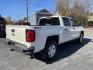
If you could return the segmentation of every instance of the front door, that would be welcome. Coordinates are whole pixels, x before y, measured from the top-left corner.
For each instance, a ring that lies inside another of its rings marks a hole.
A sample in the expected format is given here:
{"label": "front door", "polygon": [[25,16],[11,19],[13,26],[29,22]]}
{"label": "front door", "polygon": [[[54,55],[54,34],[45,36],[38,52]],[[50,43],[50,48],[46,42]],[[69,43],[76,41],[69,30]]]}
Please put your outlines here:
{"label": "front door", "polygon": [[70,19],[65,17],[62,17],[63,21],[63,25],[64,23],[63,28],[62,34],[63,38],[62,36],[63,42],[66,42],[72,40],[72,31],[73,29],[71,25]]}
{"label": "front door", "polygon": [[80,31],[79,27],[73,19],[69,20],[71,21],[73,31],[72,29],[72,39],[79,38],[80,36]]}

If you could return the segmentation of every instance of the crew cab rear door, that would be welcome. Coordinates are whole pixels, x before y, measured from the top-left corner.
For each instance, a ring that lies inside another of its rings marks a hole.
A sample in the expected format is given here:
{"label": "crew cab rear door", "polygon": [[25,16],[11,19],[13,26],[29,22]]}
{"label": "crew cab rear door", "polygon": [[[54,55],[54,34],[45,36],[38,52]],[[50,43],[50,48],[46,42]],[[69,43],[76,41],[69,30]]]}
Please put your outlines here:
{"label": "crew cab rear door", "polygon": [[75,23],[74,19],[70,19],[72,26],[72,30],[73,28],[72,33],[72,39],[79,38],[80,34],[80,28],[76,22]]}
{"label": "crew cab rear door", "polygon": [[63,42],[66,42],[72,40],[72,33],[73,27],[71,25],[70,19],[67,17],[62,17],[63,23],[63,28],[62,26],[63,29],[62,34],[63,38],[62,36],[63,39]]}

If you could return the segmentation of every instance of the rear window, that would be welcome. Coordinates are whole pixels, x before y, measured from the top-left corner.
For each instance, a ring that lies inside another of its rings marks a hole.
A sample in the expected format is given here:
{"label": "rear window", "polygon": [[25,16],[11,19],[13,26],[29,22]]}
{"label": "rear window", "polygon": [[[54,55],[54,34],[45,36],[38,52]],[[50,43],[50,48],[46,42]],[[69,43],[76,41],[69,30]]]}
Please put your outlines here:
{"label": "rear window", "polygon": [[41,19],[39,25],[60,25],[60,22],[58,17],[54,17],[56,18],[45,18]]}

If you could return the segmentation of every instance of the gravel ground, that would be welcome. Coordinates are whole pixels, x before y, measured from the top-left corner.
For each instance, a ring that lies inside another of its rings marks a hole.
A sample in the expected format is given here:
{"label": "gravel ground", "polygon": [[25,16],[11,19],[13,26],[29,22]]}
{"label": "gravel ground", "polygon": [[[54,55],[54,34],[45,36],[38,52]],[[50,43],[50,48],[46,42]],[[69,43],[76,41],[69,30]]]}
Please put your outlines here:
{"label": "gravel ground", "polygon": [[50,62],[46,62],[42,60],[38,57],[37,57],[33,59],[31,59],[29,55],[25,55],[22,53],[20,53],[16,51],[10,51],[10,47],[9,49],[7,46],[6,47],[4,43],[5,39],[0,39],[0,70],[93,70],[93,28],[88,28],[84,30],[86,31],[85,32],[84,43],[82,44],[78,44],[74,42],[71,42],[65,45],[59,45],[63,47],[60,47],[56,58],[54,58],[56,59]]}

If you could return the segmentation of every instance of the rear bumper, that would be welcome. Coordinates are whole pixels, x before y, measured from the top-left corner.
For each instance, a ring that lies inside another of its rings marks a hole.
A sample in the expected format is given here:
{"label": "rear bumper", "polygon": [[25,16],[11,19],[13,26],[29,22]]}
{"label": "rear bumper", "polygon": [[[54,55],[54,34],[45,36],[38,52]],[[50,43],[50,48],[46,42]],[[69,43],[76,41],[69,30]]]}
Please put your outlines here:
{"label": "rear bumper", "polygon": [[17,43],[13,41],[6,39],[6,42],[5,43],[7,46],[8,47],[15,50],[19,52],[28,53],[33,54],[34,52],[34,47],[27,48],[25,45]]}

